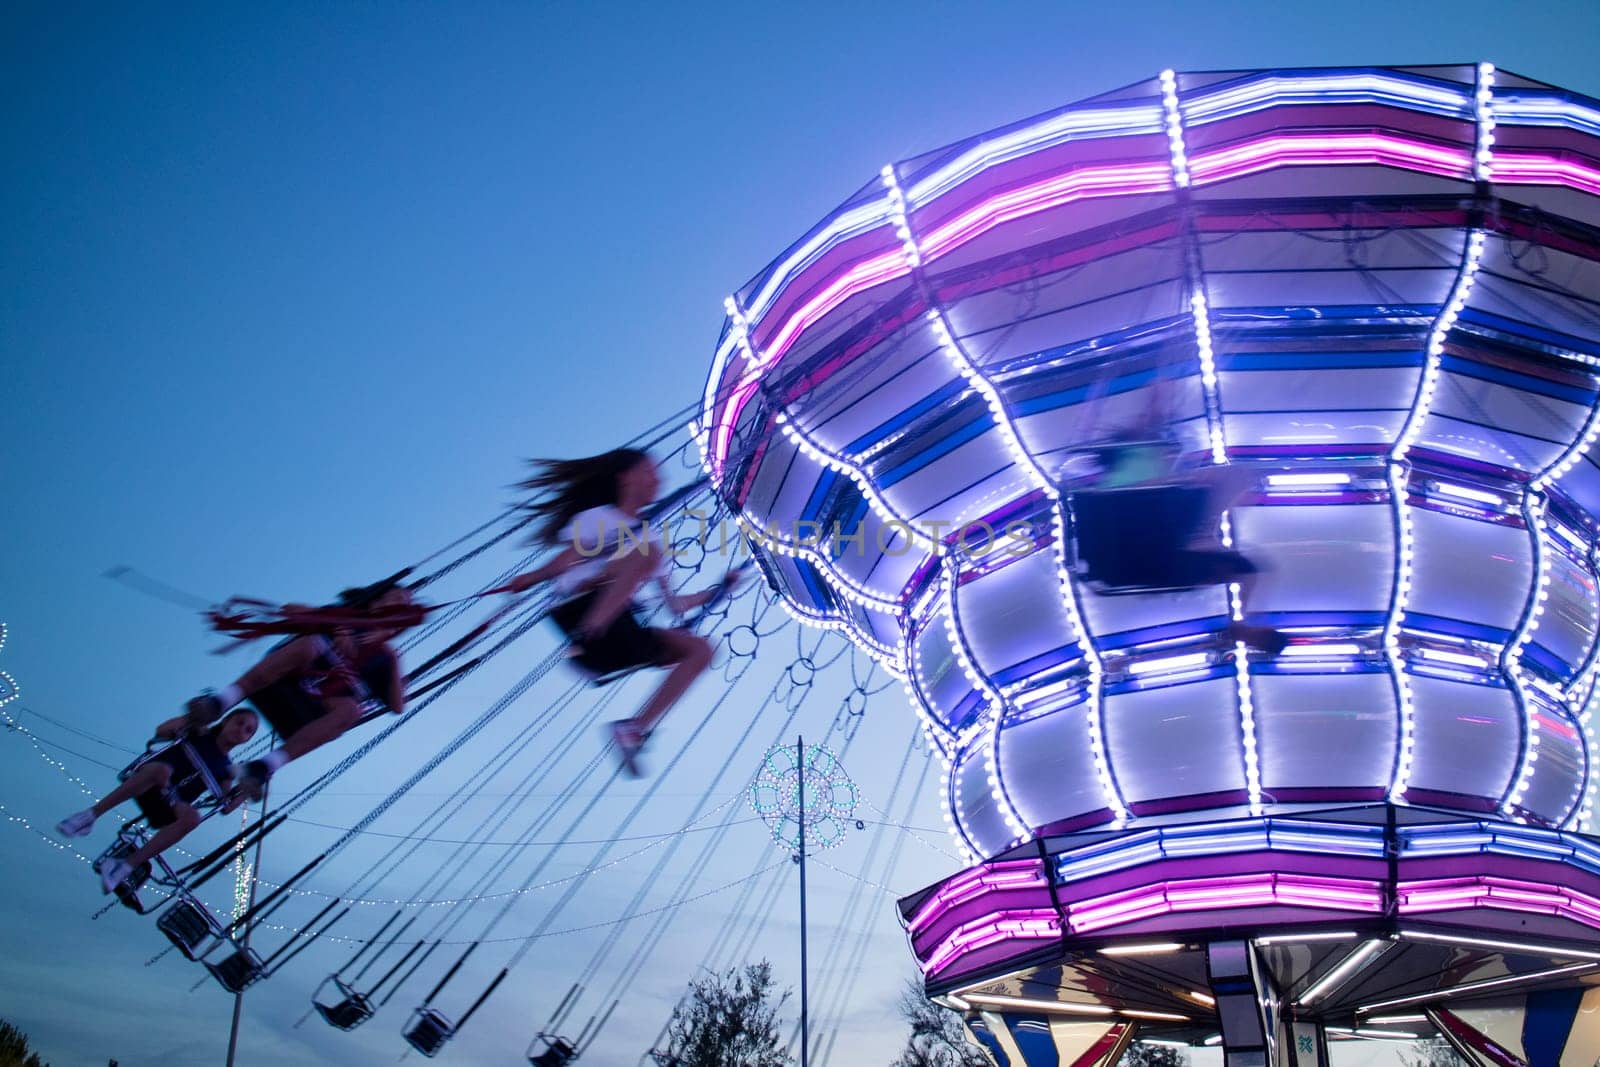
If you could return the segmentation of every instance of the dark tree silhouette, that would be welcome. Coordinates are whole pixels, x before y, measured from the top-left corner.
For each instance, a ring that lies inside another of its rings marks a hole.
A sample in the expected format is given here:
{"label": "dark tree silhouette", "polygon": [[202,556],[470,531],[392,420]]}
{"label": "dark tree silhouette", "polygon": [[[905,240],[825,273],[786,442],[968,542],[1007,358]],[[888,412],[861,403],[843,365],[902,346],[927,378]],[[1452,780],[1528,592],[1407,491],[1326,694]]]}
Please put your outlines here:
{"label": "dark tree silhouette", "polygon": [[1188,1067],[1190,1060],[1188,1053],[1183,1049],[1169,1045],[1146,1044],[1135,1040],[1129,1044],[1118,1061],[1119,1067]]}
{"label": "dark tree silhouette", "polygon": [[787,990],[779,994],[773,989],[770,964],[766,960],[694,980],[669,1021],[665,1048],[650,1051],[654,1062],[661,1067],[788,1067],[794,1062],[779,1035],[778,1013],[790,995]]}
{"label": "dark tree silhouette", "polygon": [[0,1020],[0,1067],[49,1067],[35,1052],[30,1051],[28,1038],[23,1032],[4,1020]]}
{"label": "dark tree silhouette", "polygon": [[911,1027],[906,1046],[890,1067],[990,1067],[990,1060],[982,1049],[969,1041],[959,1013],[935,1004],[924,996],[919,982],[911,980],[902,992],[899,1004],[901,1015]]}
{"label": "dark tree silhouette", "polygon": [[1399,1054],[1403,1067],[1467,1067],[1466,1062],[1444,1038],[1437,1037],[1414,1042]]}

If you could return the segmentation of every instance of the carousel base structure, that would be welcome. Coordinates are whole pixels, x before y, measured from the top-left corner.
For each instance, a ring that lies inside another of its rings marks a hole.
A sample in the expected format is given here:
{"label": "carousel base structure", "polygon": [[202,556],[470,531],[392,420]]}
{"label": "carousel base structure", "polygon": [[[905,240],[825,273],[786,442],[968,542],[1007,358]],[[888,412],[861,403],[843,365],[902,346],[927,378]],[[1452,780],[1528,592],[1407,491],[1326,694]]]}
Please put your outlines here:
{"label": "carousel base structure", "polygon": [[1001,1067],[1095,1067],[1113,1064],[1132,1041],[1221,1048],[1227,1067],[1326,1067],[1330,1042],[1441,1037],[1477,1067],[1592,1067],[1600,1057],[1600,841],[1579,834],[1423,808],[1374,805],[1039,838],[901,900],[900,911],[930,995],[963,1013],[971,1035]]}

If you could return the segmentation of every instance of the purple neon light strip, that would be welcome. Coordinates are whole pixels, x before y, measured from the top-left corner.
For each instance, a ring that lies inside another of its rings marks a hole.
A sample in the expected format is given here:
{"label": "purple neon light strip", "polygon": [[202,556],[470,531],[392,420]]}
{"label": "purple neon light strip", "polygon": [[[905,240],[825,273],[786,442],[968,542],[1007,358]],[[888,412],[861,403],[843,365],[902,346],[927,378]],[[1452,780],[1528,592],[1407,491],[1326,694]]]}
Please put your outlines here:
{"label": "purple neon light strip", "polygon": [[1054,940],[1060,936],[1059,918],[1053,908],[1028,908],[1000,911],[959,927],[939,943],[921,965],[925,975],[937,972],[962,957],[997,944],[1021,940]]}
{"label": "purple neon light strip", "polygon": [[1578,922],[1591,928],[1600,929],[1600,899],[1571,888],[1555,888],[1546,884],[1488,876],[1463,878],[1402,881],[1397,886],[1400,914],[1412,914],[1469,908],[1489,908],[1555,916]]}
{"label": "purple neon light strip", "polygon": [[975,899],[989,892],[1042,889],[1048,889],[1049,884],[1038,861],[1027,860],[993,863],[970,869],[946,881],[919,908],[908,924],[911,934],[917,934],[950,909]]}
{"label": "purple neon light strip", "polygon": [[1496,183],[1517,184],[1541,184],[1571,187],[1593,195],[1600,195],[1600,168],[1576,159],[1559,157],[1543,153],[1515,151],[1496,151],[1492,166],[1492,178]]}
{"label": "purple neon light strip", "polygon": [[1283,166],[1331,165],[1382,165],[1464,180],[1472,178],[1473,153],[1469,148],[1435,144],[1395,135],[1364,132],[1343,132],[1319,134],[1273,134],[1240,144],[1193,155],[1188,164],[1195,185],[1222,181]]}
{"label": "purple neon light strip", "polygon": [[[1381,165],[1467,181],[1473,174],[1473,152],[1465,147],[1431,144],[1392,134],[1350,133],[1271,135],[1238,145],[1197,154],[1188,160],[1194,184],[1210,184],[1284,166],[1339,165]],[[1080,168],[990,198],[935,230],[921,243],[925,259],[932,260],[1006,222],[1078,200],[1155,193],[1173,188],[1167,163]],[[714,465],[719,475],[726,459],[734,425],[763,372],[780,362],[799,335],[852,296],[908,273],[909,267],[899,249],[857,263],[794,312],[769,342],[765,359],[746,368],[743,379],[731,392],[715,428],[712,451]],[[1554,184],[1600,196],[1600,169],[1577,160],[1534,152],[1508,152],[1495,156],[1493,179],[1510,184]]]}
{"label": "purple neon light strip", "polygon": [[[1085,934],[1164,915],[1176,913],[1273,906],[1372,914],[1382,912],[1382,895],[1378,882],[1362,879],[1341,879],[1273,873],[1168,881],[1093,898],[1072,905],[1066,918],[1069,933]],[[1060,923],[1054,909],[1044,908],[1002,909],[963,924],[937,942],[920,965],[926,975],[942,970],[961,957],[1007,941],[1051,939],[1060,935]]]}
{"label": "purple neon light strip", "polygon": [[[1173,913],[1270,906],[1376,913],[1381,911],[1381,882],[1375,878],[1277,872],[1175,877],[1089,897],[1067,904],[1068,932],[1086,934]],[[1443,878],[1413,878],[1398,882],[1400,911],[1408,915],[1479,907],[1563,917],[1600,930],[1600,897],[1572,887],[1495,875],[1476,874]],[[1558,862],[1588,868],[1573,851],[1586,844],[1574,835],[1481,823],[1438,828],[1420,827],[1405,831],[1402,856],[1414,855],[1424,863],[1497,851],[1492,845],[1497,833],[1516,839],[1525,847],[1505,852],[1519,858]],[[979,911],[986,893],[1035,893],[1047,887],[1037,862],[1022,860],[980,866],[951,878],[920,904],[908,927],[914,939],[952,916],[952,910]],[[1030,940],[1044,936],[1039,925],[1001,926],[1025,914],[1038,920],[1046,908],[988,909],[937,940],[929,958],[939,958],[938,969],[958,957],[1006,941],[1008,929],[1024,930]],[[1316,838],[1319,827],[1306,828]]]}

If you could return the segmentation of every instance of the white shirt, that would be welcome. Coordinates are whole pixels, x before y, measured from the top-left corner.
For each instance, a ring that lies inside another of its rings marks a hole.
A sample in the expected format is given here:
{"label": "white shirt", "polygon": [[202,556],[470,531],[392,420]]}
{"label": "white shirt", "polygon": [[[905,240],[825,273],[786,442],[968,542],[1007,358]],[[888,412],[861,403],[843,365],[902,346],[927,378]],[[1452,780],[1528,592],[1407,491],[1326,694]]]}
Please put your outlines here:
{"label": "white shirt", "polygon": [[655,561],[651,576],[660,577],[666,573],[666,556],[656,533],[645,520],[624,513],[614,506],[607,505],[580,512],[561,531],[559,547],[576,549],[582,558],[578,563],[554,579],[557,596],[560,600],[572,599],[599,577],[608,563],[621,555],[648,550],[654,553]]}

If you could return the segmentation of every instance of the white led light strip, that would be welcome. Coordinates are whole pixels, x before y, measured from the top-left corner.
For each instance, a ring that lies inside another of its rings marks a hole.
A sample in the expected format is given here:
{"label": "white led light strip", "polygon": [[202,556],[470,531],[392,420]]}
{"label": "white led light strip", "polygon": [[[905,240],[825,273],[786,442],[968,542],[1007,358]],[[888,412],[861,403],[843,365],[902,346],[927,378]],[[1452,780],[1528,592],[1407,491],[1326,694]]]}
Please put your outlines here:
{"label": "white led light strip", "polygon": [[897,658],[893,650],[879,642],[876,637],[856,625],[853,620],[806,611],[791,602],[787,597],[780,594],[776,599],[781,608],[795,621],[812,628],[845,633],[882,667],[893,676],[904,679],[906,671],[904,661]]}
{"label": "white led light strip", "polygon": [[891,164],[881,170],[895,227],[914,278],[931,310],[926,314],[942,351],[966,382],[983,396],[1005,443],[1018,464],[1051,503],[1057,581],[1062,602],[1086,666],[1088,678],[1087,710],[1091,747],[1107,803],[1119,822],[1127,818],[1128,813],[1104,746],[1101,719],[1103,715],[1102,663],[1082,614],[1077,587],[1067,565],[1066,525],[1061,492],[1022,443],[1021,436],[996,387],[958,345],[923,273],[920,248],[911,227],[907,202]]}
{"label": "white led light strip", "polygon": [[1187,107],[1192,125],[1212,122],[1267,108],[1302,104],[1355,103],[1372,101],[1457,117],[1470,106],[1466,92],[1457,86],[1435,86],[1392,75],[1365,73],[1291,75],[1283,74],[1253,78],[1246,85],[1197,90]]}
{"label": "white led light strip", "polygon": [[[1180,199],[1186,269],[1191,290],[1190,303],[1206,415],[1211,463],[1218,465],[1228,464],[1228,459],[1219,385],[1202,264],[1187,202]],[[1262,793],[1247,645],[1236,641],[1234,660],[1243,765],[1250,811],[1254,816],[1262,813]],[[1183,110],[1179,100],[1175,73],[1168,68],[1159,75],[1174,185],[1181,190],[1191,186],[1184,134]],[[1228,584],[1230,616],[1237,623],[1244,619],[1239,583]],[[1231,549],[1233,542],[1230,517],[1224,512],[1221,531],[1223,543]]]}
{"label": "white led light strip", "polygon": [[1026,840],[1029,832],[1004,787],[998,764],[998,751],[1001,726],[1008,712],[1013,710],[1008,700],[979,667],[967,643],[957,607],[958,583],[956,571],[959,565],[954,557],[947,557],[941,575],[945,591],[943,616],[948,639],[956,655],[958,664],[972,686],[984,694],[988,705],[986,717],[989,725],[989,739],[986,751],[986,772],[992,798],[1012,835],[1011,845]]}
{"label": "white led light strip", "polygon": [[903,606],[897,597],[886,597],[861,586],[843,574],[831,560],[808,545],[793,541],[775,531],[761,528],[741,511],[734,517],[743,534],[751,543],[778,554],[806,560],[822,571],[831,588],[848,600],[873,610],[897,615]]}
{"label": "white led light strip", "polygon": [[1495,126],[1493,93],[1495,70],[1493,64],[1485,62],[1478,65],[1476,90],[1474,96],[1474,114],[1476,125],[1476,139],[1473,174],[1475,180],[1484,182],[1492,180],[1492,162]]}
{"label": "white led light strip", "polygon": [[1405,459],[1419,436],[1432,403],[1440,374],[1444,342],[1468,301],[1485,247],[1484,230],[1470,230],[1453,287],[1428,337],[1424,365],[1410,411],[1388,459],[1388,480],[1395,517],[1397,541],[1396,576],[1383,638],[1398,703],[1398,742],[1395,766],[1388,794],[1390,801],[1399,800],[1408,786],[1413,759],[1415,725],[1413,698],[1405,673],[1399,636],[1413,581],[1414,535],[1405,496],[1409,468]]}
{"label": "white led light strip", "polygon": [[909,540],[920,546],[926,554],[943,556],[945,549],[943,543],[918,530],[910,519],[900,514],[879,493],[865,472],[848,457],[831,452],[817,444],[791,417],[780,411],[774,418],[780,430],[808,459],[836,473],[844,474],[857,488],[863,497],[884,523],[904,532]]}
{"label": "white led light strip", "polygon": [[[1519,627],[1502,650],[1498,666],[1508,680],[1521,721],[1521,759],[1517,770],[1500,801],[1499,813],[1506,817],[1522,803],[1532,778],[1540,741],[1537,718],[1530,705],[1527,683],[1521,668],[1521,655],[1545,610],[1550,577],[1543,529],[1544,499],[1530,490],[1523,495],[1522,514],[1534,555],[1534,571],[1528,598]],[[1517,817],[1515,821],[1524,822],[1523,818]]]}

